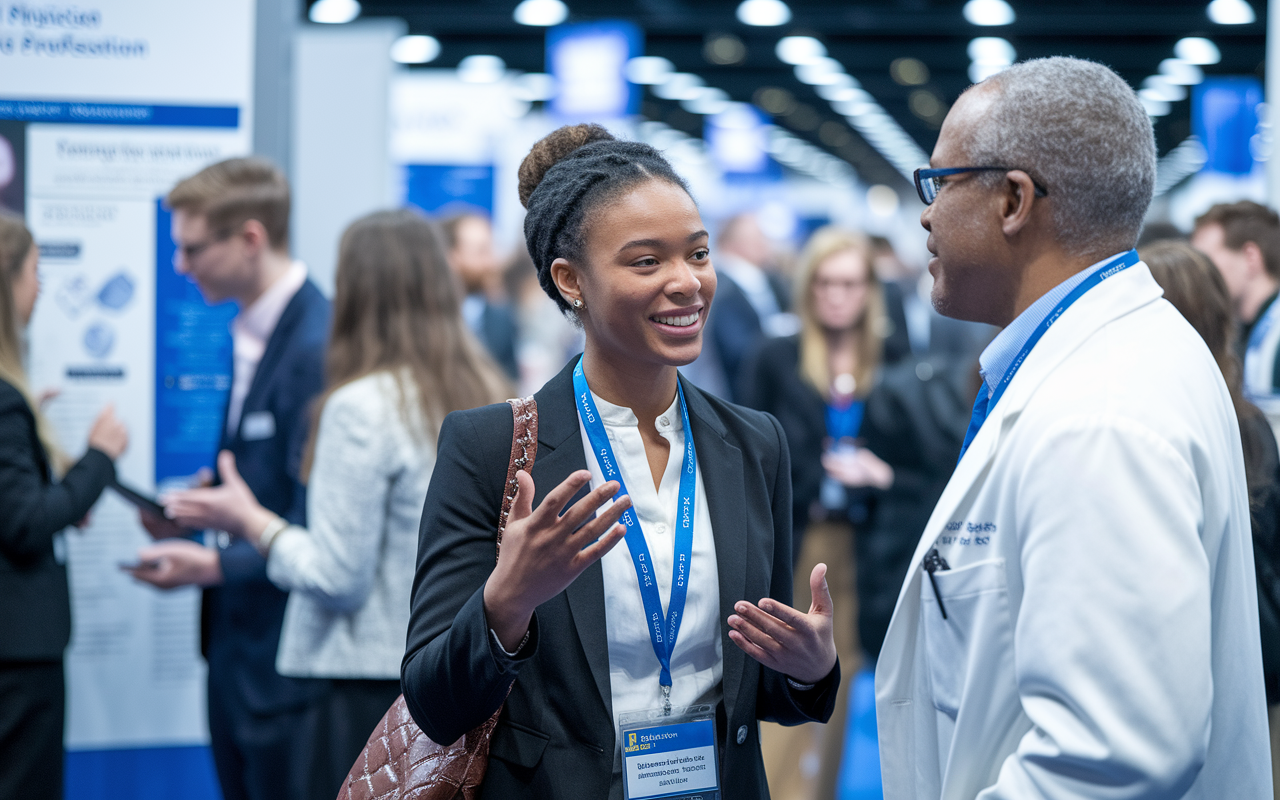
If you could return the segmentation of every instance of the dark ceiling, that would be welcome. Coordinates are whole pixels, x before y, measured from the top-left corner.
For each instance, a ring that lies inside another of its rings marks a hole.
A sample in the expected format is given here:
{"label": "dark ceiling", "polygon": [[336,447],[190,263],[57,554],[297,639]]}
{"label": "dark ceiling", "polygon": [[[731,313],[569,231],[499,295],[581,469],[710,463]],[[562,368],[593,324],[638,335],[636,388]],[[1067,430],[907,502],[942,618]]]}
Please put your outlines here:
{"label": "dark ceiling", "polygon": [[[962,14],[963,0],[887,0],[854,4],[824,0],[787,0],[794,16],[789,24],[773,28],[749,27],[735,19],[736,0],[567,0],[571,22],[611,19],[633,20],[646,32],[645,53],[669,58],[679,71],[694,72],[740,101],[751,101],[773,112],[777,123],[853,164],[866,181],[900,183],[903,179],[820,98],[774,55],[774,46],[781,36],[798,33],[814,35],[928,153],[946,109],[969,84],[967,44],[975,36],[1001,36],[1013,43],[1019,60],[1050,55],[1072,55],[1108,63],[1136,87],[1173,53],[1174,42],[1185,36],[1207,36],[1219,46],[1221,63],[1203,68],[1206,75],[1264,75],[1266,2],[1250,0],[1258,18],[1253,24],[1228,26],[1213,24],[1206,15],[1207,0],[1083,0],[1048,2],[1010,1],[1018,16],[1012,25],[985,28],[968,24]],[[428,67],[453,67],[466,55],[483,53],[501,56],[512,69],[531,72],[544,70],[544,28],[521,26],[511,17],[518,0],[362,0],[364,16],[404,18],[411,33],[433,34],[442,44],[441,55]],[[1162,155],[1191,134],[1190,100],[1174,103],[1170,114],[1156,119],[1157,144]],[[691,134],[701,135],[702,119],[646,91],[643,113]],[[926,71],[893,69],[896,61],[907,57],[923,63]]]}

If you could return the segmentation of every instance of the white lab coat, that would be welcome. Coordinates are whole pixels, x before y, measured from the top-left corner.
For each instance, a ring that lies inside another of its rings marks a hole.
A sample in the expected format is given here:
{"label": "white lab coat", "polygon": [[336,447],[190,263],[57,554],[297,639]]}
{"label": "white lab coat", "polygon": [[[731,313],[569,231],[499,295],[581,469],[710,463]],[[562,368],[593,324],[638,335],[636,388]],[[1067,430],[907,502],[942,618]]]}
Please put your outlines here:
{"label": "white lab coat", "polygon": [[[1249,513],[1238,425],[1224,381],[1201,339],[1169,303],[1142,263],[1094,287],[1066,311],[1034,348],[962,459],[922,535],[883,646],[875,680],[885,800],[1155,799],[1251,800],[1271,797],[1270,763]],[[951,568],[935,577],[949,619],[944,620],[921,559],[936,544]]]}

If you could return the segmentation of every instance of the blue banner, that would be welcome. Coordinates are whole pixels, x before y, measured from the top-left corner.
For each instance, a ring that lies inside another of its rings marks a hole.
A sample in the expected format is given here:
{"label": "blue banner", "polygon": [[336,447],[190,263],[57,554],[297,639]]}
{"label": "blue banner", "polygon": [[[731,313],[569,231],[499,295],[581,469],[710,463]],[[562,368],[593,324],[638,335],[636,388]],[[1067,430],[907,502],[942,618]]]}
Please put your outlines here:
{"label": "blue banner", "polygon": [[237,106],[182,106],[31,100],[0,99],[0,119],[50,123],[130,125],[183,127],[228,128],[239,128],[240,110]]}
{"label": "blue banner", "polygon": [[238,310],[232,302],[209,307],[193,282],[176,272],[172,263],[175,247],[170,234],[170,214],[157,199],[156,254],[157,281],[156,286],[155,372],[156,384],[155,413],[155,478],[157,485],[166,479],[192,475],[201,467],[214,467],[232,376],[232,342],[229,325]]}
{"label": "blue banner", "polygon": [[492,215],[494,204],[494,169],[492,165],[439,165],[409,164],[402,167],[402,204],[413,206],[428,214],[441,217],[465,211],[482,210]]}

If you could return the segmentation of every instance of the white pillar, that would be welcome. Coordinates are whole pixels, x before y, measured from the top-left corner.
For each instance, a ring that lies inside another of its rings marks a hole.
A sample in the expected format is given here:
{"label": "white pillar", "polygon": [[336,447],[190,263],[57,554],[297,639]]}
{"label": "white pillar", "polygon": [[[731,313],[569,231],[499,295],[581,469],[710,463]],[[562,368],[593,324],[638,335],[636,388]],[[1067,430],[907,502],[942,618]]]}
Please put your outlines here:
{"label": "white pillar", "polygon": [[1266,48],[1266,75],[1265,96],[1267,103],[1272,142],[1266,168],[1268,202],[1273,208],[1280,207],[1280,0],[1268,0]]}

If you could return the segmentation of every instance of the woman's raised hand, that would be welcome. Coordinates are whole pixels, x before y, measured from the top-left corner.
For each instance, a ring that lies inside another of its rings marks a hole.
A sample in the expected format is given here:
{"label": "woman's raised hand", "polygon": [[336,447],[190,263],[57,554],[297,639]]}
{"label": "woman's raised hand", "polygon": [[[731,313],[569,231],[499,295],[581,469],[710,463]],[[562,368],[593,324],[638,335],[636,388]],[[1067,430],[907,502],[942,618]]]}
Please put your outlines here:
{"label": "woman's raised hand", "polygon": [[484,606],[488,623],[508,653],[514,651],[527,631],[536,607],[565,590],[584,570],[614,547],[625,535],[625,527],[617,522],[631,503],[629,496],[622,496],[603,514],[592,519],[597,510],[619,490],[617,481],[610,481],[590,492],[561,515],[559,511],[592,477],[587,470],[579,470],[546,495],[536,511],[532,506],[535,485],[529,474],[522,470],[517,472],[518,490],[512,505],[497,564],[484,589]]}
{"label": "woman's raised hand", "polygon": [[762,599],[758,605],[743,601],[734,604],[736,613],[728,618],[730,639],[742,650],[761,664],[785,675],[801,684],[814,684],[826,677],[835,665],[837,656],[833,633],[832,602],[826,579],[826,564],[817,564],[811,574],[810,583],[813,600],[809,613],[805,614],[771,598]]}

